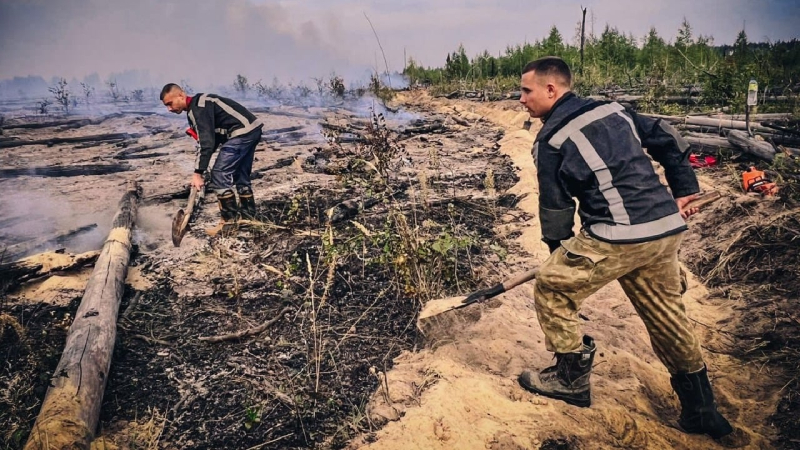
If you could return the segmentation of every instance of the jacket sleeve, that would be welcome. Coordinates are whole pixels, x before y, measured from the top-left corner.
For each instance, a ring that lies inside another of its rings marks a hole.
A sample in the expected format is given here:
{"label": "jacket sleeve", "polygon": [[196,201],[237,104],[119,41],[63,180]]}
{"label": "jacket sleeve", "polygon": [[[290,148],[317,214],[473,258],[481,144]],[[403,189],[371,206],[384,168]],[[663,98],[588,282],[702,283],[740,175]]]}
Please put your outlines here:
{"label": "jacket sleeve", "polygon": [[574,225],[575,202],[567,190],[565,184],[560,178],[559,174],[563,160],[561,153],[549,144],[540,141],[535,143],[533,152],[536,166],[539,188],[539,214],[542,233],[542,239],[548,246],[551,252],[560,246],[560,241],[568,239],[574,235],[572,229]]}
{"label": "jacket sleeve", "polygon": [[195,168],[195,173],[202,174],[207,170],[211,157],[216,148],[214,110],[213,103],[208,102],[203,106],[197,106],[192,109],[194,115],[199,141],[200,149]]}
{"label": "jacket sleeve", "polygon": [[664,168],[667,182],[675,199],[699,192],[699,185],[695,173],[688,160],[690,154],[688,142],[682,138],[675,128],[662,120],[639,115],[632,111],[628,110],[635,124],[643,146],[652,157]]}

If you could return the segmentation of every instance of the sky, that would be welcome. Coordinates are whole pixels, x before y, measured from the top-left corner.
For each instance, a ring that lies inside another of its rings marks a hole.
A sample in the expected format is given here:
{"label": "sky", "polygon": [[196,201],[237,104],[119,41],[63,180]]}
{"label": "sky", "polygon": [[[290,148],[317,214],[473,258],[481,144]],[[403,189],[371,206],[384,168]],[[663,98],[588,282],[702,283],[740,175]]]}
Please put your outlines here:
{"label": "sky", "polygon": [[[743,25],[750,41],[787,40],[800,37],[800,0],[461,0],[131,0],[0,0],[0,79],[31,75],[80,79],[95,72],[104,80],[111,74],[129,70],[142,70],[153,85],[188,80],[197,87],[223,83],[230,84],[239,72],[251,80],[307,82],[313,77],[325,77],[333,71],[347,79],[363,77],[371,70],[401,71],[407,56],[426,66],[441,66],[447,54],[463,44],[471,57],[485,50],[496,55],[508,46],[544,38],[552,26],[557,26],[565,40],[572,43],[583,6],[588,8],[587,29],[599,35],[606,24],[641,38],[654,26],[665,40],[673,40],[685,16],[696,35],[712,35],[716,44],[732,43]],[[377,33],[387,61],[383,57],[369,20]]]}

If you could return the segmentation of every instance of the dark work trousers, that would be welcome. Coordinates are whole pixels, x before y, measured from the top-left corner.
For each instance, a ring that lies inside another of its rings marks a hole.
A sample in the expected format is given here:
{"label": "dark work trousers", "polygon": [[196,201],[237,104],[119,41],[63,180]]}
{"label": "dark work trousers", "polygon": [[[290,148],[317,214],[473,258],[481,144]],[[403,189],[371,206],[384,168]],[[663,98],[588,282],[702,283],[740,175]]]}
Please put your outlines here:
{"label": "dark work trousers", "polygon": [[221,146],[215,163],[211,171],[211,181],[216,193],[221,194],[228,190],[233,190],[235,185],[241,192],[243,187],[251,188],[250,179],[255,149],[261,138],[261,126],[247,134],[229,139]]}

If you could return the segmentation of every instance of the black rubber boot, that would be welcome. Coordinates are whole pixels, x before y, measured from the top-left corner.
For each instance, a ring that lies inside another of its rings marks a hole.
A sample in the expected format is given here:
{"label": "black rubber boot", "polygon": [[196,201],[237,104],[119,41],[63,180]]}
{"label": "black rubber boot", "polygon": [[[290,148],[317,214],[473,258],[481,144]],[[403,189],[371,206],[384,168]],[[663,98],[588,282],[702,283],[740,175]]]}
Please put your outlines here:
{"label": "black rubber boot", "polygon": [[211,229],[207,229],[206,233],[211,236],[215,236],[221,232],[226,233],[233,229],[238,218],[239,212],[239,207],[237,203],[235,193],[231,190],[227,190],[222,193],[217,195],[218,203],[220,209],[221,219],[220,223],[215,227]]}
{"label": "black rubber boot", "polygon": [[540,395],[564,401],[575,406],[586,407],[591,406],[590,379],[593,360],[596,350],[596,346],[593,339],[588,336],[583,336],[583,347],[580,352],[562,354],[556,353],[556,364],[543,370],[537,374],[531,371],[524,371],[518,378],[520,385],[527,390]]}
{"label": "black rubber boot", "polygon": [[240,205],[240,214],[243,219],[252,220],[256,220],[256,205],[253,194],[252,188],[249,186],[245,186],[241,187],[237,187],[239,195]]}
{"label": "black rubber boot", "polygon": [[678,424],[686,432],[692,434],[706,434],[717,440],[731,434],[734,430],[730,424],[717,410],[706,367],[700,371],[693,373],[683,373],[675,374],[671,379],[671,385],[679,397],[682,408]]}

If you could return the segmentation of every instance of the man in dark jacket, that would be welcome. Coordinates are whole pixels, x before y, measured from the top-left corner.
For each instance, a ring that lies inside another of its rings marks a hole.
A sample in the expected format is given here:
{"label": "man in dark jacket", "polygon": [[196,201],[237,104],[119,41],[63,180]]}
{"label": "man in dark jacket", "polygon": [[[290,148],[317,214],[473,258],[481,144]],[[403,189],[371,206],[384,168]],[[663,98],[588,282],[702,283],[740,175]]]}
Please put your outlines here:
{"label": "man in dark jacket", "polygon": [[[521,100],[533,117],[542,119],[544,124],[535,141],[533,151],[538,177],[542,238],[552,253],[539,269],[534,291],[537,316],[544,332],[546,348],[556,354],[556,364],[541,371],[525,371],[519,377],[520,384],[530,391],[586,408],[591,404],[589,379],[596,347],[593,339],[580,333],[578,312],[582,301],[608,283],[618,279],[646,326],[655,353],[670,372],[672,385],[679,397],[682,407],[679,423],[685,432],[705,434],[719,440],[733,433],[731,425],[717,410],[700,347],[685,312],[682,297],[686,284],[678,259],[678,251],[686,226],[684,219],[698,211],[685,206],[698,195],[699,186],[688,160],[688,145],[672,127],[662,121],[639,116],[614,102],[600,102],[580,98],[571,92],[571,71],[561,58],[547,57],[528,63],[521,78]],[[671,193],[661,182],[643,148],[663,167]],[[576,197],[583,229],[576,237],[573,232]]]}
{"label": "man in dark jacket", "polygon": [[172,83],[163,86],[160,98],[169,111],[177,114],[187,112],[188,122],[198,141],[200,147],[190,185],[197,189],[204,189],[203,173],[207,170],[213,152],[220,146],[219,153],[210,174],[211,181],[217,195],[222,221],[216,229],[208,230],[212,236],[240,218],[253,219],[257,213],[250,178],[255,149],[260,140],[262,125],[258,119],[242,105],[230,99],[212,94],[196,94],[189,98],[179,85]]}

